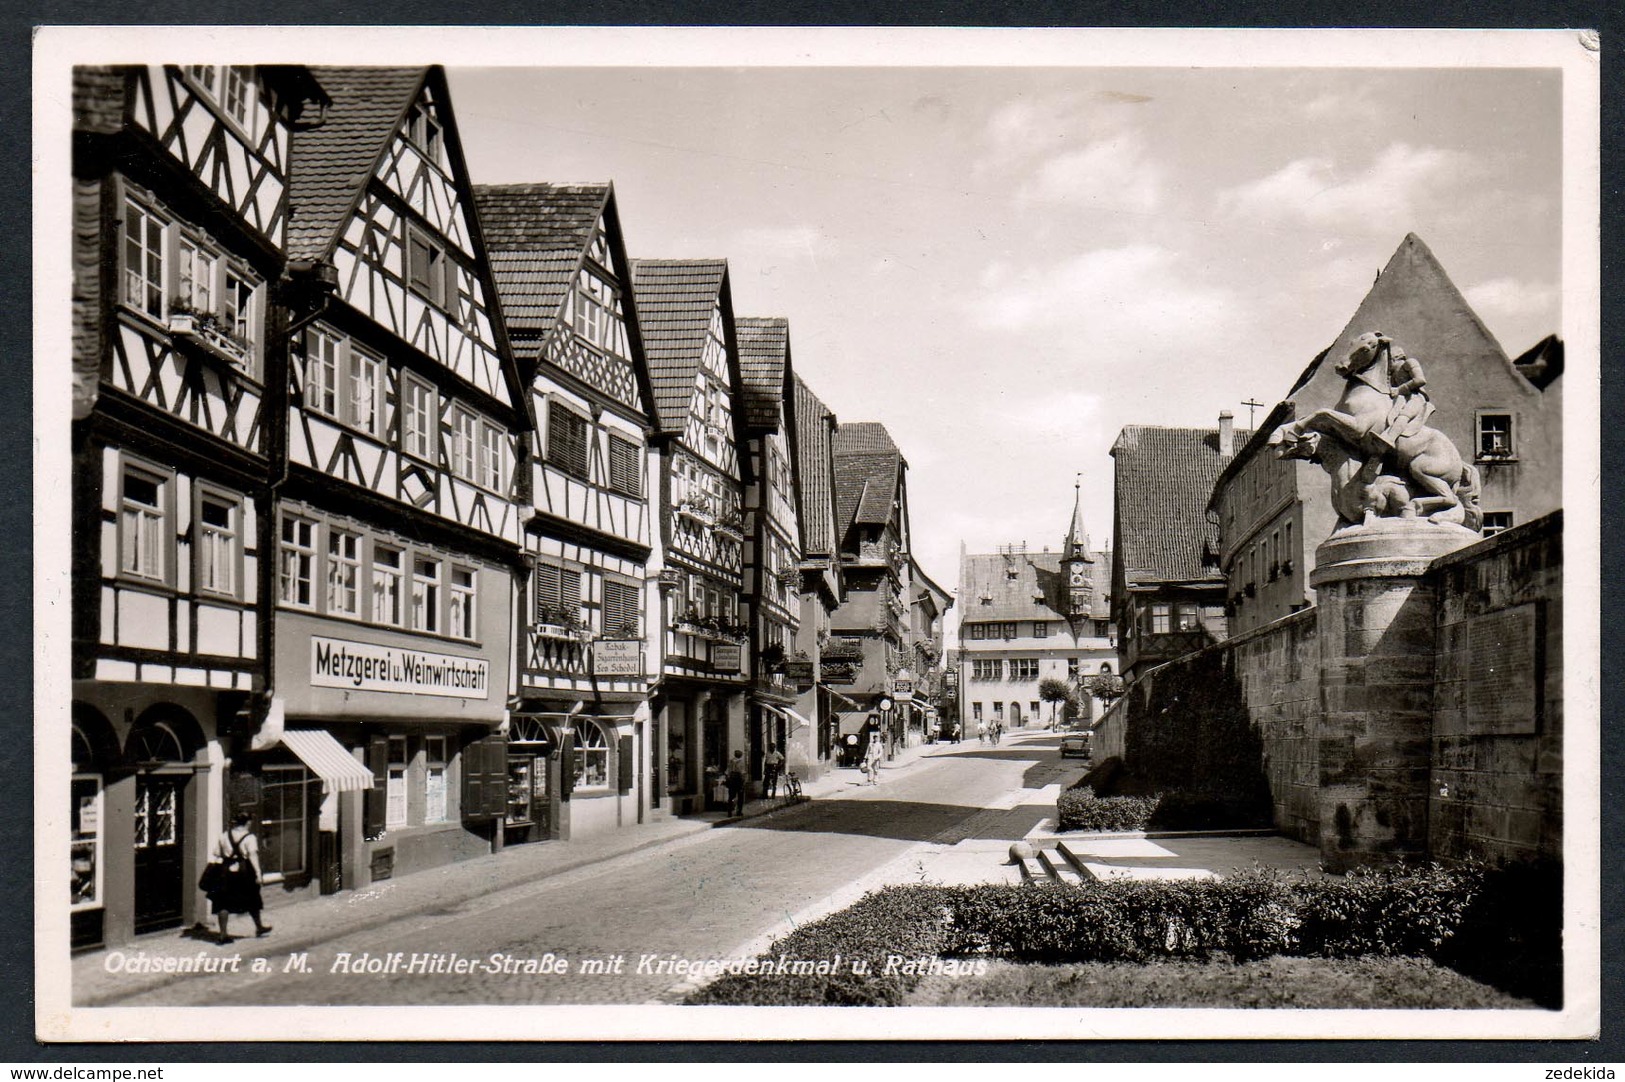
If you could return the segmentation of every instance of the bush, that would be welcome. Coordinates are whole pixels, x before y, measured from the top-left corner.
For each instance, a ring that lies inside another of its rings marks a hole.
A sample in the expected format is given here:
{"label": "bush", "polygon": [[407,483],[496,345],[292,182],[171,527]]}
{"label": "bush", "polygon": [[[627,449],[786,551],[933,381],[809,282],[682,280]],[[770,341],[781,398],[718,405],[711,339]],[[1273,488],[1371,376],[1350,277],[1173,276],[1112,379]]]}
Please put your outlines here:
{"label": "bush", "polygon": [[911,961],[945,954],[948,945],[947,898],[951,888],[920,885],[887,887],[869,894],[850,907],[802,927],[774,942],[760,958],[840,962],[829,974],[726,974],[695,992],[685,1002],[693,1004],[877,1006],[900,1005],[924,973],[885,972],[888,957],[900,956]]}
{"label": "bush", "polygon": [[1461,929],[1446,945],[1443,960],[1458,971],[1550,1009],[1561,1009],[1563,1000],[1563,867],[1560,861],[1544,859],[1511,865],[1483,873],[1483,886],[1467,906]]}
{"label": "bush", "polygon": [[1373,955],[1438,957],[1459,928],[1483,881],[1477,872],[1434,868],[1412,871],[1359,872],[1339,879],[1290,879],[1268,871],[1243,872],[1220,880],[1110,880],[1080,885],[998,886],[963,888],[951,897],[953,951],[986,951],[1020,961],[1050,963],[1131,961],[1224,955],[1241,961],[1278,954],[1345,956]]}
{"label": "bush", "polygon": [[1180,791],[1148,796],[1098,796],[1093,788],[1075,786],[1061,792],[1057,802],[1057,817],[1060,830],[1123,831],[1150,830],[1211,830],[1259,828],[1270,826],[1271,814],[1267,805],[1261,807],[1257,801],[1233,796]]}
{"label": "bush", "polygon": [[1090,788],[1075,788],[1062,791],[1057,799],[1057,817],[1060,830],[1128,831],[1144,829],[1157,805],[1157,798],[1128,796],[1100,797]]}

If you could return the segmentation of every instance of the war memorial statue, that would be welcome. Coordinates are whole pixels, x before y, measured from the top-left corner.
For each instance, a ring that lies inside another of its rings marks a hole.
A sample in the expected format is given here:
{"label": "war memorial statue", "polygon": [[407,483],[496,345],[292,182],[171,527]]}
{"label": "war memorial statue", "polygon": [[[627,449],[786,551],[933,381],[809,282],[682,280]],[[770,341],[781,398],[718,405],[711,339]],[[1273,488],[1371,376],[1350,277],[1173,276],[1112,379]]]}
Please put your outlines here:
{"label": "war memorial statue", "polygon": [[1335,369],[1346,381],[1335,409],[1323,409],[1277,428],[1268,441],[1282,458],[1299,458],[1319,462],[1332,478],[1332,503],[1340,518],[1339,529],[1393,517],[1459,525],[1476,533],[1482,525],[1479,475],[1445,433],[1426,424],[1436,408],[1428,396],[1421,364],[1381,331],[1360,334],[1348,355]]}

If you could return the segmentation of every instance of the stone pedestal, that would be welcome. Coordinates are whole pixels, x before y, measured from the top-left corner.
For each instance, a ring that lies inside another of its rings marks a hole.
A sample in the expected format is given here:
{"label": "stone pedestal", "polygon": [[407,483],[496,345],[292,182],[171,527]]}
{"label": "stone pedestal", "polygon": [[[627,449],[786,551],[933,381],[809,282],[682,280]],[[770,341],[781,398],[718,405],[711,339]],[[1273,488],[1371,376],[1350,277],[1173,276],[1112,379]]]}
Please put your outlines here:
{"label": "stone pedestal", "polygon": [[1459,526],[1414,519],[1380,519],[1369,525],[1345,527],[1319,546],[1310,583],[1316,590],[1322,697],[1317,743],[1320,775],[1320,843],[1323,862],[1334,871],[1422,856],[1426,852],[1434,672],[1436,600],[1422,576],[1432,560],[1479,540],[1478,534]]}

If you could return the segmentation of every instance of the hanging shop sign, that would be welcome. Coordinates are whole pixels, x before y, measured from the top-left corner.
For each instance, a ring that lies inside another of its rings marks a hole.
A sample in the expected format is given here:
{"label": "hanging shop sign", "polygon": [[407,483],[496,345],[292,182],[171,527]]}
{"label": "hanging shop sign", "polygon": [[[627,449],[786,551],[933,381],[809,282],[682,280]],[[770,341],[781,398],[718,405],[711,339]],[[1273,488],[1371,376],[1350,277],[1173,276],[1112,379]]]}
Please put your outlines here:
{"label": "hanging shop sign", "polygon": [[798,685],[809,686],[814,683],[814,663],[810,660],[788,660],[784,662],[785,679]]}
{"label": "hanging shop sign", "polygon": [[593,645],[592,654],[593,671],[595,676],[639,676],[643,674],[641,640],[600,640]]}
{"label": "hanging shop sign", "polygon": [[311,686],[396,694],[433,695],[486,700],[490,694],[489,663],[483,659],[435,653],[362,642],[312,636],[311,641]]}
{"label": "hanging shop sign", "polygon": [[737,673],[741,672],[742,654],[742,645],[733,643],[713,643],[711,647],[711,660],[713,669],[719,672],[728,673]]}

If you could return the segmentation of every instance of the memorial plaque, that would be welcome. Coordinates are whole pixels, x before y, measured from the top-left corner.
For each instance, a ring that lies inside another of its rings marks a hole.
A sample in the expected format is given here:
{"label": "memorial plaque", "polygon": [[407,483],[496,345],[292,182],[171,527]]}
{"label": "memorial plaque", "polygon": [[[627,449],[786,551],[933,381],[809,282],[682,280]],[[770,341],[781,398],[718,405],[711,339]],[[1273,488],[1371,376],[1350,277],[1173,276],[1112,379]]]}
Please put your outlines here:
{"label": "memorial plaque", "polygon": [[1490,734],[1531,734],[1538,731],[1543,658],[1539,657],[1536,605],[1528,604],[1465,620],[1459,632],[1457,670],[1463,681],[1463,719],[1465,732]]}

